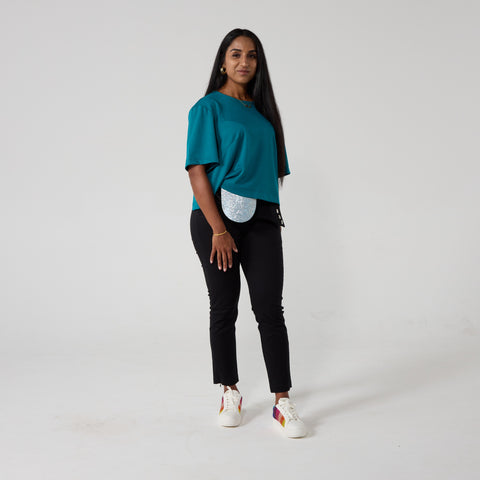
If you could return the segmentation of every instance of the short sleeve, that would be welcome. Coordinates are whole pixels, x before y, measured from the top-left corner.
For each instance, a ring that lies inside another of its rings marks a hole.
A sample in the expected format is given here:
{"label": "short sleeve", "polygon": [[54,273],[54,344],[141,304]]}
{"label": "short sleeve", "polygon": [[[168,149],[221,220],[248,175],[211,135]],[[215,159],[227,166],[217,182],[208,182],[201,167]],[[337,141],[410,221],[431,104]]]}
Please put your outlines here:
{"label": "short sleeve", "polygon": [[213,110],[203,105],[194,105],[190,110],[188,116],[188,130],[187,137],[186,160],[185,169],[192,165],[198,165],[219,164],[219,159],[216,134],[214,113]]}

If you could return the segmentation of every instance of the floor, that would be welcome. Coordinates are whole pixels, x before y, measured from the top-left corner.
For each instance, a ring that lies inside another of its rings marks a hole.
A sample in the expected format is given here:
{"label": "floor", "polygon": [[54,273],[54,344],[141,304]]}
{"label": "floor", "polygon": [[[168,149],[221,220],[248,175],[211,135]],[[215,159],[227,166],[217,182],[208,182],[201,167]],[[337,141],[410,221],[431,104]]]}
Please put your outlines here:
{"label": "floor", "polygon": [[480,385],[479,339],[477,335],[412,336],[399,339],[392,338],[373,344],[352,341],[332,346],[310,338],[292,345],[292,376],[294,380],[291,396],[309,429],[308,437],[300,439],[286,439],[272,419],[273,396],[268,389],[259,343],[239,341],[238,357],[241,374],[238,386],[243,396],[243,422],[238,428],[217,427],[216,418],[221,398],[221,386],[211,384],[210,361],[207,335],[198,332],[187,340],[174,333],[151,332],[143,335],[90,336],[40,345],[32,341],[22,349],[4,349],[1,356],[2,391],[0,401],[0,478],[8,480],[179,479],[257,479],[270,478],[395,480],[399,479],[472,480],[480,478],[480,416],[478,412]]}

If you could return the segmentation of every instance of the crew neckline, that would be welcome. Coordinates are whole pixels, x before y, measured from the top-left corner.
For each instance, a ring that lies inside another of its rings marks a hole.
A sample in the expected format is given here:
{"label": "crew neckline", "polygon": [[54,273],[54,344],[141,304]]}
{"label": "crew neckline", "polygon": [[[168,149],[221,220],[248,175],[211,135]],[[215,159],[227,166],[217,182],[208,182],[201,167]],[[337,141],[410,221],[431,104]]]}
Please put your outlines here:
{"label": "crew neckline", "polygon": [[241,100],[237,98],[232,96],[219,91],[220,90],[216,90],[214,91],[222,95],[236,100],[241,102],[254,103],[254,101],[245,100]]}

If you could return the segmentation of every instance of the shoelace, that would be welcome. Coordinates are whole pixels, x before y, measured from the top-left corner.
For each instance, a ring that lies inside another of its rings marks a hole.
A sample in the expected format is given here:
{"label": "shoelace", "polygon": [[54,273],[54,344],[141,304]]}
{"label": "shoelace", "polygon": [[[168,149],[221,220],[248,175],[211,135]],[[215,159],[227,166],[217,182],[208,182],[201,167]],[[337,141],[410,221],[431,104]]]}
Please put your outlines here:
{"label": "shoelace", "polygon": [[287,417],[288,415],[289,420],[299,420],[299,417],[296,411],[296,404],[292,402],[286,402],[282,404],[285,409],[285,413]]}
{"label": "shoelace", "polygon": [[234,409],[236,408],[233,397],[233,390],[227,389],[228,390],[224,392],[224,408],[225,410]]}

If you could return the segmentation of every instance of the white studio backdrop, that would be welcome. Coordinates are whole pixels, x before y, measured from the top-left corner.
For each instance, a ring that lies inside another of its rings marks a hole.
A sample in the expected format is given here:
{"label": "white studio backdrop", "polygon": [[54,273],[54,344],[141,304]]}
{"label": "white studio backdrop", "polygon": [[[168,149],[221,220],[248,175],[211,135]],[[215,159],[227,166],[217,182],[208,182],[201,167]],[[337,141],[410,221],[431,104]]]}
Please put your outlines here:
{"label": "white studio backdrop", "polygon": [[[188,110],[205,92],[216,51],[224,34],[236,27],[249,28],[262,39],[283,124],[292,173],[280,192],[284,217],[285,287],[284,295],[287,324],[297,345],[395,342],[399,338],[470,337],[478,342],[480,305],[478,286],[480,282],[479,156],[478,135],[479,120],[478,3],[471,1],[259,2],[100,1],[1,1],[0,47],[2,52],[1,100],[0,189],[1,200],[0,347],[3,353],[70,350],[74,345],[101,345],[116,340],[140,348],[148,338],[172,335],[203,335],[207,346],[208,300],[203,275],[188,232],[192,192],[184,168]],[[245,288],[242,293],[240,336],[257,335]]]}

